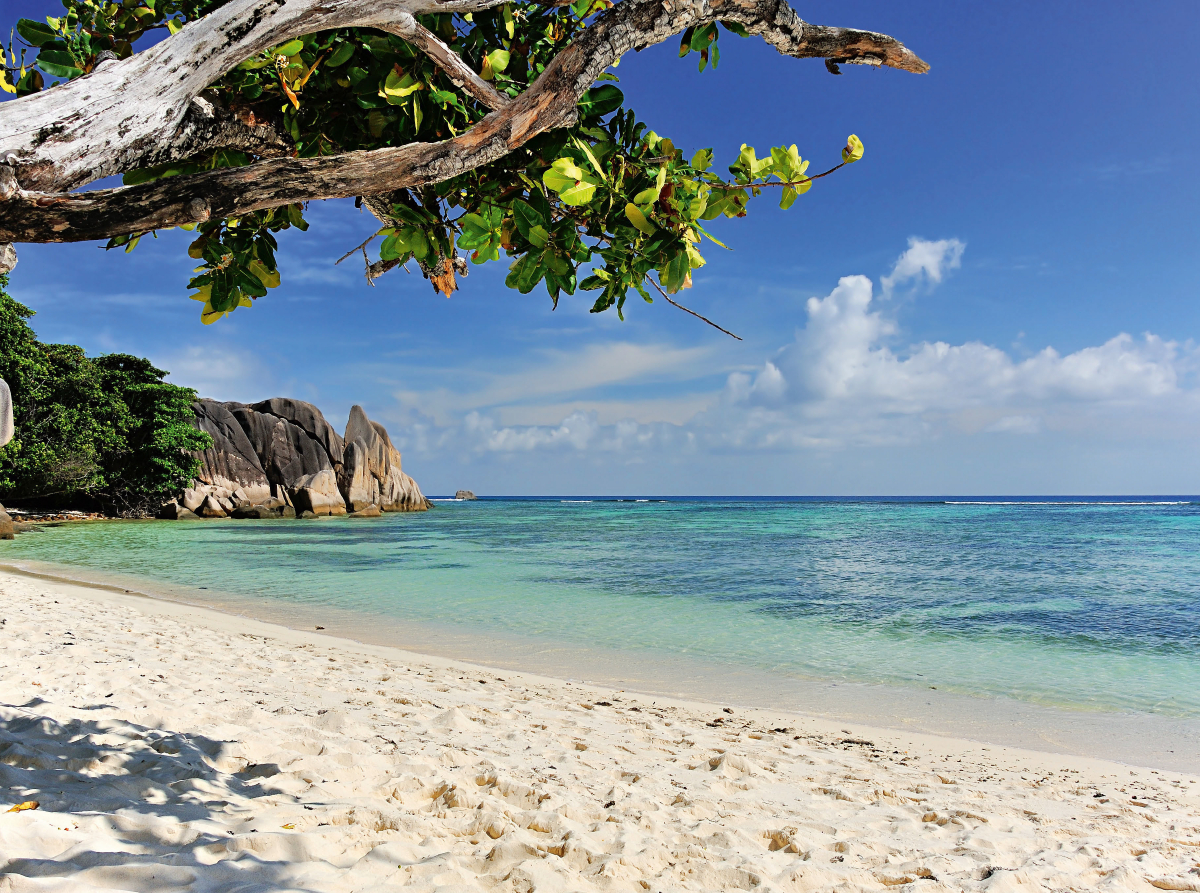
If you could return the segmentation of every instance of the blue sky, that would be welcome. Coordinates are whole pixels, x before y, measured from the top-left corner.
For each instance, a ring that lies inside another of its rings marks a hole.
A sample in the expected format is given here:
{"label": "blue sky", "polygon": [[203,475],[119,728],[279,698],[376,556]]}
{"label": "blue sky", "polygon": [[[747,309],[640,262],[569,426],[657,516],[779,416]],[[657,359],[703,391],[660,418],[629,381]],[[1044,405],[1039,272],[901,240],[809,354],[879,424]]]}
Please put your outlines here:
{"label": "blue sky", "polygon": [[[282,240],[284,285],[253,307],[205,328],[187,294],[186,233],[165,233],[124,256],[89,245],[21,247],[9,291],[38,312],[34,325],[42,339],[145,355],[206,396],[249,401],[282,394],[312,400],[340,427],[354,402],[388,426],[403,452],[405,469],[433,495],[467,487],[486,494],[811,494],[1200,493],[1200,347],[1199,177],[1200,109],[1190,58],[1163,48],[1197,43],[1200,18],[1184,3],[1054,3],[848,2],[797,5],[809,22],[870,28],[898,36],[933,66],[925,76],[850,67],[835,78],[817,61],[785,60],[760,41],[723,36],[721,68],[700,74],[669,45],[627,57],[615,73],[640,116],[688,151],[712,145],[720,164],[733,161],[742,141],[760,148],[795,142],[817,170],[834,163],[849,132],[864,139],[864,161],[820,182],[787,213],[763,199],[744,220],[723,222],[716,233],[733,251],[712,250],[683,301],[746,339],[738,343],[663,303],[630,303],[624,324],[613,314],[589,315],[587,298],[565,299],[554,312],[544,291],[522,296],[503,287],[504,263],[474,269],[451,300],[437,296],[417,273],[393,272],[369,288],[355,262],[332,263],[373,230],[373,219],[344,202],[311,208],[312,230]],[[53,14],[56,5],[6,0],[5,12]]]}

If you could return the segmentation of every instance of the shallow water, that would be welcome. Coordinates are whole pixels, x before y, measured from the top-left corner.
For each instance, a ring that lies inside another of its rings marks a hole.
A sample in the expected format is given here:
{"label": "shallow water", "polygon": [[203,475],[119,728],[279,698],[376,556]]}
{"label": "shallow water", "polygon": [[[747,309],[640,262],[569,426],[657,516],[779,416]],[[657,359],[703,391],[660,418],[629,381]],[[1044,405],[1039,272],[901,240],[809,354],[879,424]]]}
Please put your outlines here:
{"label": "shallow water", "polygon": [[253,612],[303,623],[328,615],[379,640],[412,639],[411,624],[425,624],[465,643],[481,638],[520,641],[527,652],[563,654],[609,652],[686,665],[754,671],[782,678],[859,683],[1007,698],[1041,705],[1200,719],[1200,505],[1188,499],[1143,500],[680,500],[658,501],[515,500],[443,501],[428,513],[302,522],[148,522],[73,524],[32,532],[0,545],[0,562],[36,561],[219,593]]}

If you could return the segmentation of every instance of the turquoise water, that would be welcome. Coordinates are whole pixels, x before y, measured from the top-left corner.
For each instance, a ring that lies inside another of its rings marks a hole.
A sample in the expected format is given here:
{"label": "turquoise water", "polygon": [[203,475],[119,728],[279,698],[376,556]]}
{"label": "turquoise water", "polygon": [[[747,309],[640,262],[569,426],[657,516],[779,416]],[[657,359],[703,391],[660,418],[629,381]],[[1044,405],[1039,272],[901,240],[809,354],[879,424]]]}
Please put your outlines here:
{"label": "turquoise water", "polygon": [[1110,500],[671,500],[667,501],[497,500],[440,503],[429,513],[393,515],[372,521],[249,522],[133,522],[68,525],[26,534],[0,546],[0,562],[31,560],[228,593],[286,616],[336,611],[382,631],[415,621],[473,636],[511,636],[562,649],[577,646],[747,668],[789,677],[929,688],[1075,708],[1200,718],[1200,502],[1165,498],[1133,502]]}

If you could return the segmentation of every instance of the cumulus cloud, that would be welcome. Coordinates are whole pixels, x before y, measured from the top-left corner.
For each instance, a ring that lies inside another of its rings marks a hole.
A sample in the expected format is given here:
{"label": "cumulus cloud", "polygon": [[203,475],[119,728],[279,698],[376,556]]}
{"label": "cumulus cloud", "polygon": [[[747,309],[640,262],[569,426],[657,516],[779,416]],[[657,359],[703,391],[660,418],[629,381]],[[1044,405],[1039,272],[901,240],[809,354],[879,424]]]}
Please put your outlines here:
{"label": "cumulus cloud", "polygon": [[[873,282],[864,275],[844,276],[828,295],[807,300],[804,324],[791,340],[753,372],[732,371],[720,392],[712,394],[708,407],[681,423],[628,420],[602,425],[594,411],[575,410],[549,425],[500,425],[495,409],[468,412],[453,438],[472,451],[508,454],[545,450],[637,452],[656,449],[775,450],[918,443],[947,433],[1035,435],[1069,424],[1074,431],[1089,425],[1102,433],[1154,413],[1195,419],[1200,409],[1200,391],[1195,382],[1200,355],[1195,344],[1119,333],[1102,344],[1063,354],[1049,346],[1024,359],[977,340],[955,345],[944,342],[898,343],[898,323],[878,301]],[[882,298],[904,283],[923,282],[934,285],[960,263],[965,245],[957,239],[913,240],[882,281]],[[622,344],[626,368],[657,369],[651,357]],[[667,365],[677,369],[698,359],[676,351]],[[528,371],[498,387],[501,392],[535,374]]]}
{"label": "cumulus cloud", "polygon": [[891,272],[881,279],[882,294],[884,298],[890,298],[896,286],[911,282],[924,280],[933,285],[939,284],[946,270],[959,268],[966,245],[956,238],[930,241],[910,236],[908,248],[896,262]]}

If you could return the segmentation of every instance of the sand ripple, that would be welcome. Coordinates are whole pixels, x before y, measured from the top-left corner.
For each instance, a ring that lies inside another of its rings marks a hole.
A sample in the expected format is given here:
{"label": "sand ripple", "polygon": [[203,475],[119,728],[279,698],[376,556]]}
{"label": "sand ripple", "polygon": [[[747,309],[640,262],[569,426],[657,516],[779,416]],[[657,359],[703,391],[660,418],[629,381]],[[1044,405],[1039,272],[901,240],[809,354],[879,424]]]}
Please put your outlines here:
{"label": "sand ripple", "polygon": [[0,814],[0,890],[17,891],[421,891],[646,890],[871,891],[1200,890],[1200,782],[1189,776],[902,733],[849,729],[805,717],[657,700],[343,643],[222,616],[14,576],[0,577],[0,808],[37,799],[39,809]]}

